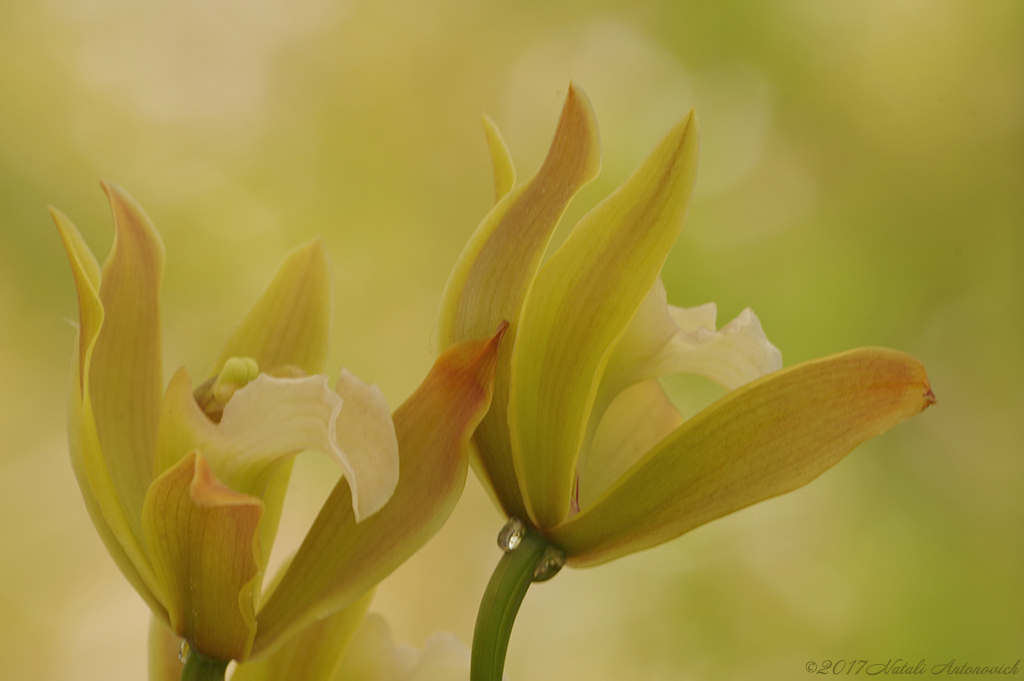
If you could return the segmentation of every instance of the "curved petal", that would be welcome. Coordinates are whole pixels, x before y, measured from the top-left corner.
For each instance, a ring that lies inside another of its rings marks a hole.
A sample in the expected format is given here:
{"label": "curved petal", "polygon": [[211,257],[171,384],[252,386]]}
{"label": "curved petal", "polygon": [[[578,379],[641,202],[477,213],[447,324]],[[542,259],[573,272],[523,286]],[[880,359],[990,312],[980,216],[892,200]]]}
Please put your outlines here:
{"label": "curved petal", "polygon": [[666,436],[683,423],[683,418],[669,400],[661,386],[656,380],[649,380],[631,386],[620,393],[604,413],[591,446],[585,457],[581,456],[578,468],[578,489],[577,510],[586,509],[621,477],[636,462]]}
{"label": "curved petal", "polygon": [[235,392],[226,405],[219,424],[208,419],[195,402],[187,372],[181,368],[170,382],[162,415],[158,465],[163,470],[173,465],[186,452],[199,448],[228,487],[262,498],[277,464],[306,449],[317,449],[337,460],[352,491],[352,506],[357,522],[378,510],[392,494],[398,476],[398,444],[384,397],[375,386],[368,386],[346,371],[337,385],[344,398],[329,389],[326,377],[276,378],[263,374]]}
{"label": "curved petal", "polygon": [[356,601],[336,613],[315,622],[297,634],[289,638],[268,656],[239,664],[230,681],[333,681],[375,594],[372,589]]}
{"label": "curved petal", "polygon": [[[538,268],[551,237],[568,203],[577,192],[597,175],[600,165],[599,143],[596,124],[591,106],[582,91],[570,84],[554,138],[544,163],[536,175],[505,195],[484,219],[468,242],[453,269],[445,289],[439,314],[437,335],[439,348],[443,349],[456,342],[488,335],[503,321],[510,323],[510,335],[515,336],[522,302]],[[515,477],[506,418],[511,344],[506,344],[499,357],[492,408],[478,429],[475,438],[479,445],[480,461],[474,461],[474,468],[486,479],[485,486],[496,494],[498,502],[509,515],[525,516],[525,509]]]}
{"label": "curved petal", "polygon": [[463,489],[467,468],[467,443],[490,403],[499,344],[505,325],[491,339],[460,342],[442,353],[420,387],[393,415],[398,440],[401,466],[398,485],[389,503],[373,516],[358,524],[353,519],[348,486],[340,481],[324,505],[278,587],[268,597],[259,614],[260,628],[253,650],[259,655],[272,649],[286,637],[326,614],[347,606],[400,565],[434,535],[448,517]]}
{"label": "curved petal", "polygon": [[508,416],[516,474],[531,517],[539,529],[554,527],[567,515],[577,461],[602,373],[615,345],[656,280],[669,251],[681,229],[695,181],[698,141],[697,123],[693,112],[674,126],[625,184],[583,218],[560,248],[540,270],[523,305],[520,328],[513,351]]}
{"label": "curved petal", "polygon": [[103,182],[114,216],[115,236],[110,255],[103,267],[99,293],[104,312],[103,323],[95,342],[89,366],[89,386],[98,437],[111,479],[134,533],[141,537],[141,510],[147,487],[152,480],[162,384],[159,309],[158,301],[164,261],[164,249],[158,233],[139,205],[121,187]]}
{"label": "curved petal", "polygon": [[89,369],[93,349],[103,321],[103,307],[99,297],[100,273],[98,264],[73,223],[63,213],[51,208],[51,212],[70,260],[79,302],[79,321],[74,350],[75,364],[71,372],[71,393],[69,401],[68,430],[70,459],[89,515],[106,548],[124,575],[146,602],[156,616],[166,622],[167,614],[162,602],[162,596],[141,543],[141,534],[135,532],[127,517],[110,474],[98,439],[89,388]]}
{"label": "curved petal", "polygon": [[235,491],[219,482],[201,454],[192,452],[154,481],[146,497],[143,512],[143,526],[155,572],[164,586],[172,629],[203,655],[215,658],[244,660],[248,655],[256,629],[255,607],[260,585],[262,560],[257,531],[264,506],[258,499]]}
{"label": "curved petal", "polygon": [[265,371],[271,372],[284,365],[298,366],[308,375],[322,373],[328,352],[332,304],[332,293],[329,260],[321,240],[316,239],[297,248],[288,255],[269,285],[245,319],[231,335],[210,375],[215,377],[230,357],[251,357]]}
{"label": "curved petal", "polygon": [[860,444],[918,413],[934,402],[923,365],[909,355],[885,348],[864,348],[805,363],[769,375],[730,393],[682,425],[644,457],[593,505],[547,534],[550,539],[565,550],[573,566],[594,565],[665,542],[697,526],[757,502],[797,488],[821,474]]}
{"label": "curved petal", "polygon": [[514,165],[508,149],[495,123],[486,114],[482,118],[493,167],[496,203],[514,187],[516,175]]}

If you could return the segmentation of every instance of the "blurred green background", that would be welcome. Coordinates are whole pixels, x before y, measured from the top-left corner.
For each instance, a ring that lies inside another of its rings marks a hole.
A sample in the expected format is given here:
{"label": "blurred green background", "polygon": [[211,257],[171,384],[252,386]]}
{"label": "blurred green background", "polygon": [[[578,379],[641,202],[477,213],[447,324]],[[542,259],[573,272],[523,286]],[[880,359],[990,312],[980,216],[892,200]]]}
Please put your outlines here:
{"label": "blurred green background", "polygon": [[[65,402],[76,305],[69,267],[45,208],[53,203],[71,216],[102,261],[112,239],[111,221],[98,179],[120,182],[146,207],[168,247],[163,306],[166,375],[181,363],[202,374],[289,248],[319,233],[333,258],[336,305],[330,373],[344,366],[381,387],[395,407],[414,389],[432,361],[431,336],[442,287],[461,247],[492,201],[490,167],[478,114],[486,110],[502,128],[523,179],[536,171],[545,152],[570,77],[590,95],[601,126],[604,171],[569,210],[568,225],[620,183],[674,121],[696,105],[703,133],[701,167],[693,209],[664,273],[670,302],[683,306],[717,300],[722,324],[749,304],[789,364],[861,345],[878,344],[909,351],[926,363],[939,405],[863,447],[807,488],[700,528],[674,542],[593,570],[567,571],[528,594],[512,639],[507,670],[511,679],[790,679],[807,677],[805,663],[854,659],[1009,664],[1024,655],[1024,173],[1024,5],[1016,0],[706,1],[663,0],[528,2],[304,0],[42,0],[0,3],[0,674],[9,679],[143,679],[147,610],[108,558],[87,517],[65,453]],[[502,521],[473,478],[443,533],[380,587],[374,607],[389,618],[397,639],[419,645],[436,629],[452,630],[468,643],[479,598],[499,553],[493,541]],[[326,462],[302,455],[279,548],[294,547],[335,475]],[[695,386],[675,379],[668,386],[684,405]]]}

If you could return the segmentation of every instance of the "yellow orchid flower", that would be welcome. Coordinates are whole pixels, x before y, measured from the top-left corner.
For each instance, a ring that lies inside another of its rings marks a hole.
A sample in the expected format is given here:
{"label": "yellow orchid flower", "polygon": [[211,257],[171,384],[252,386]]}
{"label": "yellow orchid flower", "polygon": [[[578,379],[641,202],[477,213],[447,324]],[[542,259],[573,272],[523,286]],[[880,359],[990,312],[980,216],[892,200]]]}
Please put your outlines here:
{"label": "yellow orchid flower", "polygon": [[[757,318],[748,310],[718,331],[713,306],[683,310],[668,305],[659,275],[669,251],[680,232],[694,186],[698,151],[698,125],[693,111],[674,126],[624,184],[579,221],[561,247],[543,262],[550,238],[571,197],[598,173],[600,162],[596,121],[586,96],[571,84],[550,150],[538,174],[516,187],[513,163],[496,127],[484,118],[495,175],[496,204],[471,237],[450,276],[440,308],[438,338],[442,348],[508,320],[510,339],[500,350],[492,408],[476,431],[474,468],[510,520],[498,541],[507,552],[485,594],[474,640],[474,681],[499,678],[514,615],[531,580],[551,577],[564,563],[579,567],[597,564],[668,541],[699,525],[810,482],[862,442],[917,414],[934,401],[923,366],[907,354],[881,348],[862,348],[781,370],[781,356],[765,337]],[[703,374],[731,390],[726,396],[686,421],[672,406],[656,379],[664,374],[683,371]]]}
{"label": "yellow orchid flower", "polygon": [[[161,238],[138,204],[116,185],[103,184],[114,213],[115,241],[102,270],[69,218],[51,209],[71,264],[80,305],[71,382],[69,440],[72,463],[92,521],[119,568],[150,607],[157,622],[187,640],[191,650],[184,678],[221,678],[228,661],[268,654],[290,635],[351,604],[422,545],[443,523],[461,492],[467,468],[466,443],[489,404],[497,348],[503,329],[488,339],[459,343],[443,353],[422,385],[392,416],[381,392],[343,369],[333,392],[320,372],[326,359],[331,309],[330,264],[318,239],[291,253],[262,297],[229,339],[207,382],[195,389],[182,367],[162,392],[158,299],[164,259]],[[335,459],[344,474],[273,593],[261,602],[261,587],[295,453],[318,448]]]}

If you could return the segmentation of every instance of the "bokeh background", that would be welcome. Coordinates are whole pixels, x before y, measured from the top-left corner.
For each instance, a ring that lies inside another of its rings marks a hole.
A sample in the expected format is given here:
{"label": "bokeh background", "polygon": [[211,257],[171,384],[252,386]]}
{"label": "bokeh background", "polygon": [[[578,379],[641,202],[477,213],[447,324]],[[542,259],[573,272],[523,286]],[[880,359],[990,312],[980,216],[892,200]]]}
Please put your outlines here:
{"label": "bokeh background", "polygon": [[[478,2],[471,0],[42,0],[0,3],[0,676],[9,679],[144,679],[147,609],[116,570],[89,523],[67,459],[64,420],[75,301],[69,267],[44,207],[53,203],[71,216],[101,259],[111,243],[111,221],[98,179],[120,182],[143,204],[163,234],[168,253],[163,299],[166,375],[181,363],[202,374],[290,247],[321,234],[333,259],[336,306],[330,372],[346,367],[380,386],[394,406],[410,394],[432,362],[431,333],[447,271],[492,201],[491,171],[478,115],[487,111],[502,128],[523,180],[539,168],[570,78],[590,94],[601,128],[605,167],[566,215],[569,225],[628,175],[670,125],[696,105],[703,133],[701,167],[692,213],[663,273],[671,302],[683,306],[718,301],[721,323],[750,305],[789,364],[866,344],[896,347],[923,359],[940,402],[935,408],[862,447],[807,488],[712,523],[661,547],[592,570],[568,571],[530,591],[513,634],[507,669],[512,679],[806,679],[805,663],[856,659],[1009,664],[1024,656],[1024,163],[1024,5],[1016,0],[704,1],[679,0]],[[373,608],[387,616],[397,639],[418,646],[439,628],[470,639],[478,598],[499,555],[494,541],[501,519],[473,478],[442,534],[381,586]],[[300,458],[280,548],[294,547],[336,473],[308,453]],[[671,392],[690,411],[714,395],[695,381],[672,379]]]}

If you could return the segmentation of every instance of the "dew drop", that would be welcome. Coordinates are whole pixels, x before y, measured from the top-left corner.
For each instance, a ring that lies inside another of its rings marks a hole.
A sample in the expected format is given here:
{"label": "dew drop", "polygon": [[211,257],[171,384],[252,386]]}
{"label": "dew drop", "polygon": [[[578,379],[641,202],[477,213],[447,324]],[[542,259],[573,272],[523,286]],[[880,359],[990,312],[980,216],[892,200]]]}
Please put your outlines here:
{"label": "dew drop", "polygon": [[561,549],[548,545],[535,569],[533,577],[533,582],[542,582],[550,579],[556,575],[565,564],[565,554]]}
{"label": "dew drop", "polygon": [[497,540],[498,545],[504,552],[510,552],[516,549],[521,543],[526,534],[527,529],[525,523],[516,517],[511,517],[499,533]]}
{"label": "dew drop", "polygon": [[186,663],[190,650],[188,642],[183,639],[179,647],[178,658],[182,663]]}

